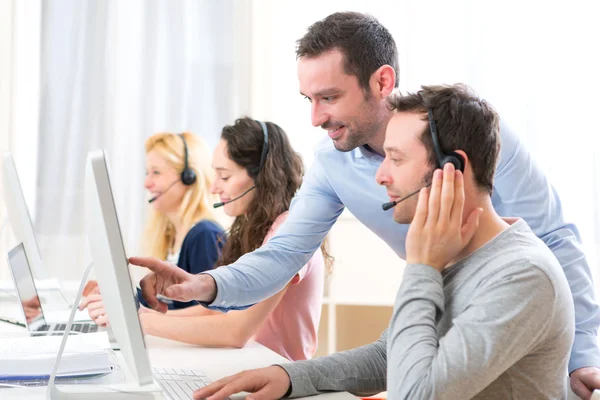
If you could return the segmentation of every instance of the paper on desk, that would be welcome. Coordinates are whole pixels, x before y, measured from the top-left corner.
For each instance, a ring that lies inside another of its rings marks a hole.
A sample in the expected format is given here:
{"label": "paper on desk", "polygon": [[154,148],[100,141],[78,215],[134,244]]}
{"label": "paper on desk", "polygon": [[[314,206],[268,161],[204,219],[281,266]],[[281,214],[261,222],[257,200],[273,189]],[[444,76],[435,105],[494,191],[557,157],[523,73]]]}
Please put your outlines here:
{"label": "paper on desk", "polygon": [[[43,377],[48,377],[53,369],[62,338],[61,336],[42,336],[38,337],[18,338],[8,338],[0,341],[0,379],[35,379]],[[69,336],[58,370],[58,376],[71,376],[94,375],[111,372],[111,365],[109,353],[110,346],[107,332],[98,332],[81,335],[73,335]]]}
{"label": "paper on desk", "polygon": [[[62,338],[62,336],[36,336],[34,337],[3,338],[0,347],[0,359],[5,359],[19,357],[36,357],[40,358],[46,356],[55,357],[58,352]],[[105,350],[107,351],[111,348],[107,332],[97,332],[77,335],[70,335],[67,341],[64,354],[78,353],[79,354],[96,352]]]}

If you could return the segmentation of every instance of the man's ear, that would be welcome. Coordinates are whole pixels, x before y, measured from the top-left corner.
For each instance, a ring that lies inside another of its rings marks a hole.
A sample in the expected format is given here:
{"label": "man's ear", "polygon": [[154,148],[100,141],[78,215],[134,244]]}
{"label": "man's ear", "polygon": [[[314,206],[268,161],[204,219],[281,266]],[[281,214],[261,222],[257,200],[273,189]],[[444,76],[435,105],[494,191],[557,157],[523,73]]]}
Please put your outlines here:
{"label": "man's ear", "polygon": [[395,87],[396,77],[394,69],[389,65],[386,64],[377,69],[371,76],[370,85],[372,89],[379,98],[384,99],[391,94]]}
{"label": "man's ear", "polygon": [[462,150],[454,150],[454,152],[462,156],[462,160],[464,164],[463,166],[464,173],[465,171],[466,173],[468,165],[470,168],[470,164],[469,159],[466,153]]}

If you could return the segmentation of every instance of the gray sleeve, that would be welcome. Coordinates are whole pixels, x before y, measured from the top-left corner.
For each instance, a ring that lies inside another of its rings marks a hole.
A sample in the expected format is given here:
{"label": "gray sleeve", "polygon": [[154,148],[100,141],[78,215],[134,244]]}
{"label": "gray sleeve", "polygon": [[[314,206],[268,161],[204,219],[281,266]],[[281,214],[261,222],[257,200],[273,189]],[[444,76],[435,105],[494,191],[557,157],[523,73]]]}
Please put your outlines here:
{"label": "gray sleeve", "polygon": [[387,331],[384,331],[379,340],[373,343],[354,349],[311,360],[301,361],[280,365],[287,372],[290,377],[292,389],[290,397],[303,397],[317,394],[321,392],[346,391],[359,396],[369,396],[386,390],[386,372],[387,366],[386,353]]}
{"label": "gray sleeve", "polygon": [[388,334],[388,399],[460,399],[471,398],[484,389],[511,366],[531,351],[545,334],[556,298],[554,287],[546,275],[538,268],[514,268],[509,266],[477,291],[485,295],[475,294],[464,311],[452,319],[452,326],[442,338],[437,337],[436,317],[438,312],[444,312],[444,297],[441,274],[431,267],[423,265],[407,265],[396,300]]}

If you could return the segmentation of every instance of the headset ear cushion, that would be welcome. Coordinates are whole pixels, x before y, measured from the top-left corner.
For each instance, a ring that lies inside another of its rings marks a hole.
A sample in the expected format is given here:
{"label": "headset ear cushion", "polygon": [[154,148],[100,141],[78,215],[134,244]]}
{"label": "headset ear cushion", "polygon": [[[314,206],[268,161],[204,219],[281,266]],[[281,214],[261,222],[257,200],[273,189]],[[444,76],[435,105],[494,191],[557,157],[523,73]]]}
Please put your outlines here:
{"label": "headset ear cushion", "polygon": [[465,166],[464,158],[459,154],[455,152],[451,152],[444,157],[443,162],[442,168],[447,163],[451,163],[453,164],[455,169],[460,171],[464,173],[464,164]]}
{"label": "headset ear cushion", "polygon": [[195,183],[196,179],[196,175],[194,171],[188,168],[181,172],[181,178],[182,182],[186,185],[191,185]]}

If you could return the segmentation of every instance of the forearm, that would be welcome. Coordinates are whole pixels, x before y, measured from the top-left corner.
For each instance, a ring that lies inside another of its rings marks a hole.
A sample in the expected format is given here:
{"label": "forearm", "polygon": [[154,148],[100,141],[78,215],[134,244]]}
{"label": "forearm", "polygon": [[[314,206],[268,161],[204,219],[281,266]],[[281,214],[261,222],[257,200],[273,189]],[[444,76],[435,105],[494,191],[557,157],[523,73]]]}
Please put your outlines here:
{"label": "forearm", "polygon": [[290,397],[302,397],[329,391],[347,391],[359,396],[369,396],[386,390],[386,340],[387,334],[385,331],[377,342],[354,349],[311,360],[295,362],[281,365],[291,378],[292,390]]}
{"label": "forearm", "polygon": [[437,354],[438,344],[438,335],[436,327],[436,319],[437,311],[443,312],[444,306],[444,299],[441,274],[431,267],[420,265],[407,265],[404,274],[403,280],[397,295],[389,331],[389,339],[387,343],[387,350],[389,361],[387,374],[390,384],[387,395],[391,399],[434,398],[434,388],[430,381],[432,375],[431,370],[433,360]]}
{"label": "forearm", "polygon": [[176,310],[169,310],[166,315],[173,317],[187,317],[200,316],[217,315],[221,314],[220,312],[208,309],[201,305],[197,305],[199,306],[194,306]]}
{"label": "forearm", "polygon": [[299,253],[285,251],[281,252],[274,250],[271,244],[267,242],[265,246],[243,256],[234,264],[209,271],[202,275],[210,275],[214,280],[216,287],[216,297],[206,306],[211,309],[225,312],[231,310],[243,310],[270,297],[284,288],[310,258],[312,253],[304,255]]}
{"label": "forearm", "polygon": [[222,315],[200,316],[171,316],[151,313],[141,315],[141,320],[144,331],[147,334],[194,345],[200,345],[210,347],[243,347],[249,337],[241,333],[240,327],[235,326]]}
{"label": "forearm", "polygon": [[142,314],[142,324],[146,333],[157,336],[192,344],[213,347],[243,347],[250,338],[254,336],[269,315],[275,308],[286,292],[286,288],[270,298],[255,305],[247,310],[224,313],[209,311],[214,315],[186,316],[172,316],[155,313]]}

